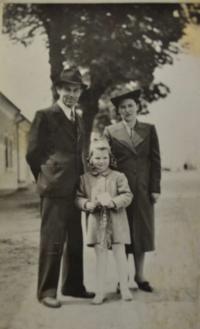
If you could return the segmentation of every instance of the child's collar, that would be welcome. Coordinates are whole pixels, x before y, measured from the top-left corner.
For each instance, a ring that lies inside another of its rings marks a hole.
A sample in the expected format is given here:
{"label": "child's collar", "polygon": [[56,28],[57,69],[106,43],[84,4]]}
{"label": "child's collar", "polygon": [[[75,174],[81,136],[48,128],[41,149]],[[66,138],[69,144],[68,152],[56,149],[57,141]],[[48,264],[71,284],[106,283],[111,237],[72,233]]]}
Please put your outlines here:
{"label": "child's collar", "polygon": [[100,173],[95,169],[91,169],[90,173],[94,176],[104,176],[104,177],[108,176],[111,171],[111,170],[109,167],[108,169],[101,173]]}

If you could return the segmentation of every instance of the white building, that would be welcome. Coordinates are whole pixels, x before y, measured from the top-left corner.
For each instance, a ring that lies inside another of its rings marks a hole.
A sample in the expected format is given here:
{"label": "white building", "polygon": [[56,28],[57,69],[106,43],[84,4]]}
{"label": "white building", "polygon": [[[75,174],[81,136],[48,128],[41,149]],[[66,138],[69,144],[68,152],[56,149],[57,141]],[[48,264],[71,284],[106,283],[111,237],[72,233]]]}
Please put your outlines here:
{"label": "white building", "polygon": [[30,128],[30,122],[21,112],[16,105],[11,102],[4,94],[0,92],[0,194],[15,190],[19,188],[26,187],[31,183],[33,179],[28,166],[26,162],[25,156],[26,152],[27,144],[28,133]]}

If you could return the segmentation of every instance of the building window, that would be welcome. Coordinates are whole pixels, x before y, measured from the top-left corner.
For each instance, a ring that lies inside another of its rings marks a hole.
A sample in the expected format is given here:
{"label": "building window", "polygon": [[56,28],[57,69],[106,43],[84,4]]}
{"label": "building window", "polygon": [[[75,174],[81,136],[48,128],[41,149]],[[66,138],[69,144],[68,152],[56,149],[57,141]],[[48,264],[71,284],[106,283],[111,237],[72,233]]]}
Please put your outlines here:
{"label": "building window", "polygon": [[4,140],[5,150],[5,167],[6,169],[14,167],[13,166],[13,145],[12,140],[11,140],[7,137],[6,136]]}

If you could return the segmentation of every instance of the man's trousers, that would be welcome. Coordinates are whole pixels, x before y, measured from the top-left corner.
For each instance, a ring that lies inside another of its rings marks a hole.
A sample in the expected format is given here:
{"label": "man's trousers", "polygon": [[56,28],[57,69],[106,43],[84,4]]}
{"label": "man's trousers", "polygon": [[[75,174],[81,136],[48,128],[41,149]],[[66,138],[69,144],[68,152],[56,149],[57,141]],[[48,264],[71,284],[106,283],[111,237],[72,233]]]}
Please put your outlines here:
{"label": "man's trousers", "polygon": [[63,294],[69,294],[83,291],[85,289],[83,283],[83,244],[81,222],[81,211],[74,206],[74,200],[67,200],[63,198],[49,198],[43,197],[41,200],[41,216],[40,247],[39,263],[38,284],[38,299],[40,300],[44,297],[48,296],[53,297],[57,297],[57,292],[61,263],[61,259],[63,256],[62,290]]}

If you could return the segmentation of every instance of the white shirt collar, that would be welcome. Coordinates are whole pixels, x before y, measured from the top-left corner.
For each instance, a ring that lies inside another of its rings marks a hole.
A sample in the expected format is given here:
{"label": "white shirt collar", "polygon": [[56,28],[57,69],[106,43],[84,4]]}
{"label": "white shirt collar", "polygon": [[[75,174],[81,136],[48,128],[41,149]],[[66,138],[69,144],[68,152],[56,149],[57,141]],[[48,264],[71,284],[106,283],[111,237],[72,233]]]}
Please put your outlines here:
{"label": "white shirt collar", "polygon": [[75,116],[75,106],[74,106],[71,108],[67,107],[59,98],[57,102],[57,103],[61,109],[62,109],[69,120],[71,120],[71,112],[72,110]]}
{"label": "white shirt collar", "polygon": [[122,120],[123,123],[127,131],[129,136],[131,136],[131,130],[134,130],[135,126],[135,125],[132,127],[129,126],[125,120]]}

